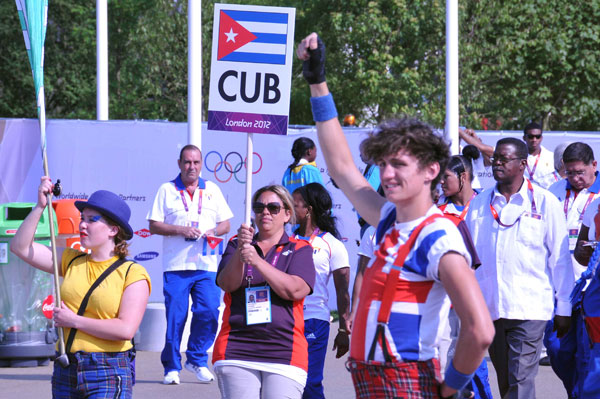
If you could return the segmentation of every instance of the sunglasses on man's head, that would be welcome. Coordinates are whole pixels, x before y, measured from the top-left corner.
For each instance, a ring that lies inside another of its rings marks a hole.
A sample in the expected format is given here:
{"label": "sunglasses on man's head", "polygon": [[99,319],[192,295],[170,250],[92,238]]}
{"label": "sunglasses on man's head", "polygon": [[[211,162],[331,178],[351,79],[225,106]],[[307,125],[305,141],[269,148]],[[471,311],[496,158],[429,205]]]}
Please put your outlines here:
{"label": "sunglasses on man's head", "polygon": [[268,211],[271,215],[275,215],[279,213],[282,207],[279,203],[275,202],[271,202],[267,204],[265,204],[261,202],[255,202],[252,207],[253,211],[255,214],[259,214],[263,213],[263,212],[266,207]]}

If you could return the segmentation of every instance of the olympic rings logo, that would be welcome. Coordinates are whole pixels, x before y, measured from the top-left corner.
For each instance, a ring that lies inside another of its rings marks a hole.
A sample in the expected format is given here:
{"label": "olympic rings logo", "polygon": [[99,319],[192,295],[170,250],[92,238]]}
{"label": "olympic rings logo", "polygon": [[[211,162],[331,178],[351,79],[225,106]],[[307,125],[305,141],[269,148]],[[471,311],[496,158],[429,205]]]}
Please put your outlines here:
{"label": "olympic rings logo", "polygon": [[[233,151],[227,153],[224,158],[219,152],[213,150],[207,153],[204,158],[204,166],[206,170],[214,174],[216,180],[221,183],[228,183],[233,177],[239,184],[245,184],[246,180],[240,180],[237,173],[246,168],[247,158],[243,158],[240,153]],[[252,171],[252,174],[258,174],[261,170],[263,166],[263,161],[261,155],[255,152],[253,154],[261,162],[257,169]],[[224,173],[220,171],[224,169]],[[243,175],[245,176],[245,171]]]}

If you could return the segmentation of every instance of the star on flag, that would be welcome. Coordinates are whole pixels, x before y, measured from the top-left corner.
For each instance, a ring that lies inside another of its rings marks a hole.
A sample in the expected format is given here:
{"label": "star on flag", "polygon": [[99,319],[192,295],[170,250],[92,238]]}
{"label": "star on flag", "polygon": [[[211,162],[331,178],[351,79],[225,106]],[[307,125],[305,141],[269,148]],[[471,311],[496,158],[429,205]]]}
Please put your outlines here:
{"label": "star on flag", "polygon": [[235,38],[238,34],[233,32],[233,27],[232,29],[231,27],[230,32],[226,32],[225,34],[227,37],[227,42],[233,41],[235,44]]}
{"label": "star on flag", "polygon": [[226,40],[219,40],[217,59],[221,59],[231,53],[250,42],[254,41],[258,37],[249,31],[233,19],[222,10],[221,11],[220,16],[219,37],[222,38],[226,37]]}

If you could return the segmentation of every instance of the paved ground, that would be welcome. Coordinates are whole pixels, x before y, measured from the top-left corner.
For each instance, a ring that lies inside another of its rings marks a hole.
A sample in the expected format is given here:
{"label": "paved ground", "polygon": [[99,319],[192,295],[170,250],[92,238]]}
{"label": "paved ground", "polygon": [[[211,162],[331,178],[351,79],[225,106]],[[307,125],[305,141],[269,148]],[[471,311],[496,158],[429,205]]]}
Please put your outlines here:
{"label": "paved ground", "polygon": [[[162,386],[163,371],[160,362],[160,354],[156,352],[139,351],[137,363],[137,383],[134,389],[134,396],[138,398],[151,399],[161,399],[171,397],[180,399],[187,398],[209,398],[216,399],[220,397],[216,381],[210,384],[200,384],[196,382],[195,376],[184,370],[181,375],[182,384],[178,386]],[[0,397],[25,399],[34,398],[51,398],[50,379],[53,365],[30,368],[0,368]],[[344,359],[335,359],[333,352],[329,352],[327,357],[324,380],[325,394],[328,399],[349,399],[355,397],[350,377],[344,366]],[[549,367],[540,367],[536,382],[537,397],[541,399],[562,399],[566,397],[565,392],[560,382]],[[495,398],[499,398],[493,365],[488,360],[488,365],[490,369],[490,380]],[[337,325],[333,324],[331,329],[332,333],[329,343],[333,342],[333,333],[337,331]]]}

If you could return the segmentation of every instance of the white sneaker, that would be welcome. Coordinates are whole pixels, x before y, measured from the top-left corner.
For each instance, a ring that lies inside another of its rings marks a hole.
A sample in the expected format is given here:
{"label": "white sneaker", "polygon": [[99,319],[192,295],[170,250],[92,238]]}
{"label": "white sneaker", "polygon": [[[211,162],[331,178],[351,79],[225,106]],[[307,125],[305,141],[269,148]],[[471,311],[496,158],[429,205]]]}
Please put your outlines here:
{"label": "white sneaker", "polygon": [[168,385],[180,385],[180,381],[179,372],[175,370],[167,373],[164,377],[163,384]]}
{"label": "white sneaker", "polygon": [[214,376],[213,375],[207,367],[196,366],[186,361],[185,365],[185,369],[195,374],[198,380],[202,383],[209,383],[214,380]]}

